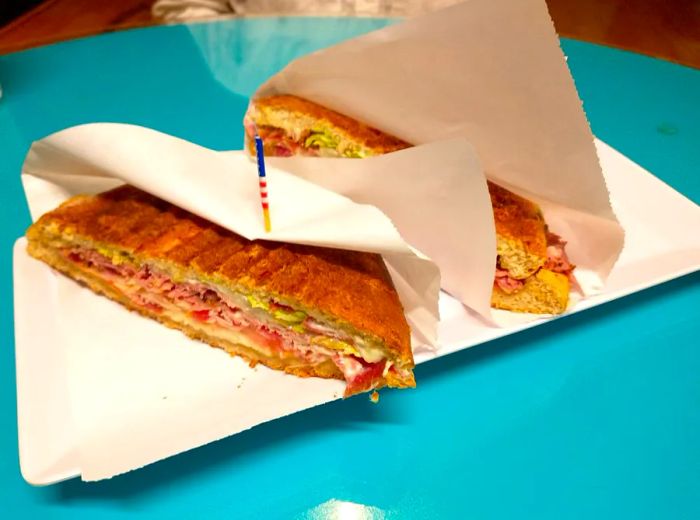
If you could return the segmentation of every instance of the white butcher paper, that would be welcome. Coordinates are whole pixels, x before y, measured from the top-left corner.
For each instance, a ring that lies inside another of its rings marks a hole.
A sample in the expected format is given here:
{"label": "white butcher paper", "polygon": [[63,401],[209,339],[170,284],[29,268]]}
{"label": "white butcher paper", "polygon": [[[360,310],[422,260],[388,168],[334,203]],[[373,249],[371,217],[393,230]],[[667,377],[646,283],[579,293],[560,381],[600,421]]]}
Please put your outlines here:
{"label": "white butcher paper", "polygon": [[[610,205],[609,195],[596,153],[592,135],[544,0],[469,0],[462,3],[361,36],[296,59],[260,87],[252,98],[278,94],[298,95],[366,123],[418,146],[457,138],[470,142],[487,178],[540,204],[550,229],[568,241],[567,253],[574,264],[582,293],[572,292],[570,310],[584,298],[599,294],[624,245],[624,233]],[[403,236],[414,236],[413,223],[397,219],[373,182],[345,180],[329,179],[328,167],[313,168],[312,161],[327,161],[316,158],[275,159],[275,164],[360,202],[370,203],[389,214]],[[539,316],[490,310],[489,306],[490,291],[480,290],[481,299],[456,297],[490,321],[503,326],[543,318]],[[462,237],[474,250],[491,247],[491,240],[483,236],[490,218],[486,210],[466,221]],[[451,236],[444,236],[442,249],[453,254],[434,258],[446,273],[463,258]],[[473,283],[481,288],[494,277],[492,270],[470,264]],[[428,243],[413,239],[412,246],[427,252],[435,239],[429,236]],[[440,177],[440,171],[427,160],[422,174]],[[285,167],[286,161],[296,161],[296,166]]]}
{"label": "white butcher paper", "polygon": [[[82,477],[87,480],[108,477],[269,420],[338,396],[342,392],[343,382],[296,378],[262,367],[251,369],[246,363],[127,310],[54,273],[51,283],[56,307],[54,348],[63,349],[71,413],[74,419]],[[22,179],[33,220],[75,194],[99,192],[127,182],[246,237],[376,252],[384,257],[411,326],[414,351],[430,352],[436,349],[440,274],[436,265],[402,238],[388,217],[371,205],[358,203],[270,165],[266,168],[273,232],[263,232],[257,169],[244,152],[216,152],[153,130],[130,125],[99,123],[69,128],[34,143],[24,163]],[[485,180],[476,163],[470,178],[463,174],[464,159],[475,160],[469,144],[459,140],[441,145],[442,154],[436,166],[453,172],[443,177],[445,196],[470,197],[476,206],[489,204]],[[433,145],[412,150],[410,154],[384,158],[387,168],[405,171],[409,178],[417,177],[413,166],[434,155]],[[456,234],[469,214],[462,206],[446,205],[454,208],[441,232]],[[421,185],[401,187],[402,193],[416,201]],[[456,281],[468,289],[468,276]],[[48,271],[41,263],[36,269]]]}

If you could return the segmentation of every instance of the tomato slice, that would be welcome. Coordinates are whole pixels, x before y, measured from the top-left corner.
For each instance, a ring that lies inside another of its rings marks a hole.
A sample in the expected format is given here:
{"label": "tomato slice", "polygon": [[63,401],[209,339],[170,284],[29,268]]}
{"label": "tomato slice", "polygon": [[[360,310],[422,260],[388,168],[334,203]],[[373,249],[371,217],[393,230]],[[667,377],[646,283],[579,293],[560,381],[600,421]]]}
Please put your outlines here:
{"label": "tomato slice", "polygon": [[363,365],[363,369],[357,376],[347,383],[345,394],[347,396],[372,389],[380,381],[383,376],[384,369],[386,364],[386,359],[376,363],[370,363],[360,358],[355,357],[355,359]]}
{"label": "tomato slice", "polygon": [[191,315],[196,319],[199,321],[205,322],[208,321],[210,315],[210,311],[208,310],[194,310],[196,311],[191,311]]}

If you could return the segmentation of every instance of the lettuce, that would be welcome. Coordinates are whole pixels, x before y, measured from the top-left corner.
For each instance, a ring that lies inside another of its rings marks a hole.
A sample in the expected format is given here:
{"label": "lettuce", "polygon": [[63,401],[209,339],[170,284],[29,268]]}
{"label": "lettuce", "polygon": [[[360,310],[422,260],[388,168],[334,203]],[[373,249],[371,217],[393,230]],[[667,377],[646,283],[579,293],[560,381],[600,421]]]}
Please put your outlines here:
{"label": "lettuce", "polygon": [[251,295],[247,295],[246,298],[248,302],[252,308],[257,308],[262,309],[269,312],[269,302],[260,299],[255,296]]}
{"label": "lettuce", "polygon": [[304,311],[290,311],[277,309],[272,311],[272,314],[276,320],[285,324],[286,325],[300,325],[306,319],[307,315]]}
{"label": "lettuce", "polygon": [[[314,147],[337,150],[339,143],[335,137],[327,131],[315,131],[305,139],[304,146],[307,148]],[[340,154],[344,157],[353,158],[364,158],[368,155],[363,149],[357,148],[347,148]]]}
{"label": "lettuce", "polygon": [[363,158],[367,157],[367,155],[365,151],[360,149],[347,149],[341,154],[345,157],[352,158]]}
{"label": "lettuce", "polygon": [[308,136],[305,141],[304,146],[308,148],[314,146],[321,148],[328,148],[335,149],[338,144],[336,140],[330,133],[324,131],[322,132],[315,132]]}
{"label": "lettuce", "polygon": [[286,326],[289,326],[298,332],[303,332],[306,330],[301,325],[308,316],[305,312],[296,310],[276,309],[271,309],[270,302],[259,298],[253,295],[247,295],[246,298],[251,307],[264,310],[276,320]]}

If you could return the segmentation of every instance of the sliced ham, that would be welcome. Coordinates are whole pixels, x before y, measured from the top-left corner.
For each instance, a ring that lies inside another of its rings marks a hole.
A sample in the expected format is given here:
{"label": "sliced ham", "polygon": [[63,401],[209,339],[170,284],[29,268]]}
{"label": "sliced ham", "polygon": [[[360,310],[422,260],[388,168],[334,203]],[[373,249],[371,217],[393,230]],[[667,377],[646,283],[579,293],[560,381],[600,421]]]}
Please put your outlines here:
{"label": "sliced ham", "polygon": [[349,339],[348,336],[337,329],[324,325],[320,323],[311,317],[307,317],[303,324],[306,329],[311,332],[318,335],[325,336],[343,341],[347,341]]}
{"label": "sliced ham", "polygon": [[525,284],[524,280],[515,279],[510,276],[507,270],[502,269],[497,266],[496,271],[495,280],[495,284],[502,290],[508,294],[514,293],[520,290]]}
{"label": "sliced ham", "polygon": [[[262,139],[266,152],[270,152],[274,156],[285,157],[289,157],[297,155],[312,156],[318,156],[319,152],[317,148],[304,147],[303,142],[296,141],[283,130],[276,128],[262,126],[257,128],[258,136]],[[256,130],[252,122],[248,121],[245,126],[249,139],[253,139],[255,135]]]}
{"label": "sliced ham", "polygon": [[566,242],[559,236],[551,232],[547,232],[547,260],[544,266],[545,268],[558,273],[565,274],[571,278],[573,274],[574,265],[570,263],[565,250]]}
{"label": "sliced ham", "polygon": [[[248,336],[256,343],[271,351],[285,352],[312,364],[318,364],[331,359],[343,374],[347,383],[346,395],[374,388],[380,383],[387,360],[370,363],[359,357],[339,353],[313,343],[313,338],[319,336],[328,337],[351,344],[353,340],[341,332],[326,326],[309,317],[304,322],[306,332],[299,332],[279,324],[273,320],[265,321],[259,317],[259,313],[246,312],[235,305],[224,295],[207,285],[192,281],[176,283],[168,275],[145,266],[138,269],[126,262],[115,264],[107,257],[96,251],[85,248],[76,248],[63,252],[68,259],[98,273],[105,280],[115,284],[119,283],[119,289],[136,305],[160,314],[167,308],[176,307],[190,315],[196,321],[235,330]],[[291,311],[290,307],[271,301],[270,308]]]}
{"label": "sliced ham", "polygon": [[[569,262],[565,249],[566,241],[556,234],[547,231],[547,259],[543,267],[554,272],[565,274],[569,279],[573,287],[577,289],[578,285],[573,273],[575,266]],[[494,282],[502,291],[508,294],[512,294],[518,292],[524,287],[526,279],[517,279],[510,276],[508,271],[501,268],[497,263]]]}

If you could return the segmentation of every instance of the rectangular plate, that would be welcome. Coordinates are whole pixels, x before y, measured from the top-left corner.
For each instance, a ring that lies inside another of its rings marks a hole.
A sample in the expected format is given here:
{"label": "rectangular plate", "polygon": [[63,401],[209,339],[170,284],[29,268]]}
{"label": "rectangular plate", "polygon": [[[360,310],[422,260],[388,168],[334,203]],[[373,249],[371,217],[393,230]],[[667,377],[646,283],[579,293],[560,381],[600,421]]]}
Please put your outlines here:
{"label": "rectangular plate", "polygon": [[[81,475],[75,427],[72,417],[66,374],[66,360],[61,349],[48,348],[60,334],[53,310],[58,305],[54,275],[49,268],[25,254],[26,241],[22,237],[14,246],[15,320],[19,447],[22,476],[33,485],[45,485]],[[587,309],[698,270],[700,266],[700,234],[686,232],[700,228],[700,208],[651,174],[602,142],[595,142],[611,196],[612,205],[626,233],[625,246],[603,292],[580,303],[569,314]],[[490,327],[452,298],[444,294],[441,298],[440,348],[434,352],[416,352],[416,362],[421,363],[528,328],[544,324],[553,318],[546,318],[525,324],[506,328]],[[329,401],[326,395],[315,402],[308,402],[296,411]],[[251,427],[263,420],[246,426]]]}

